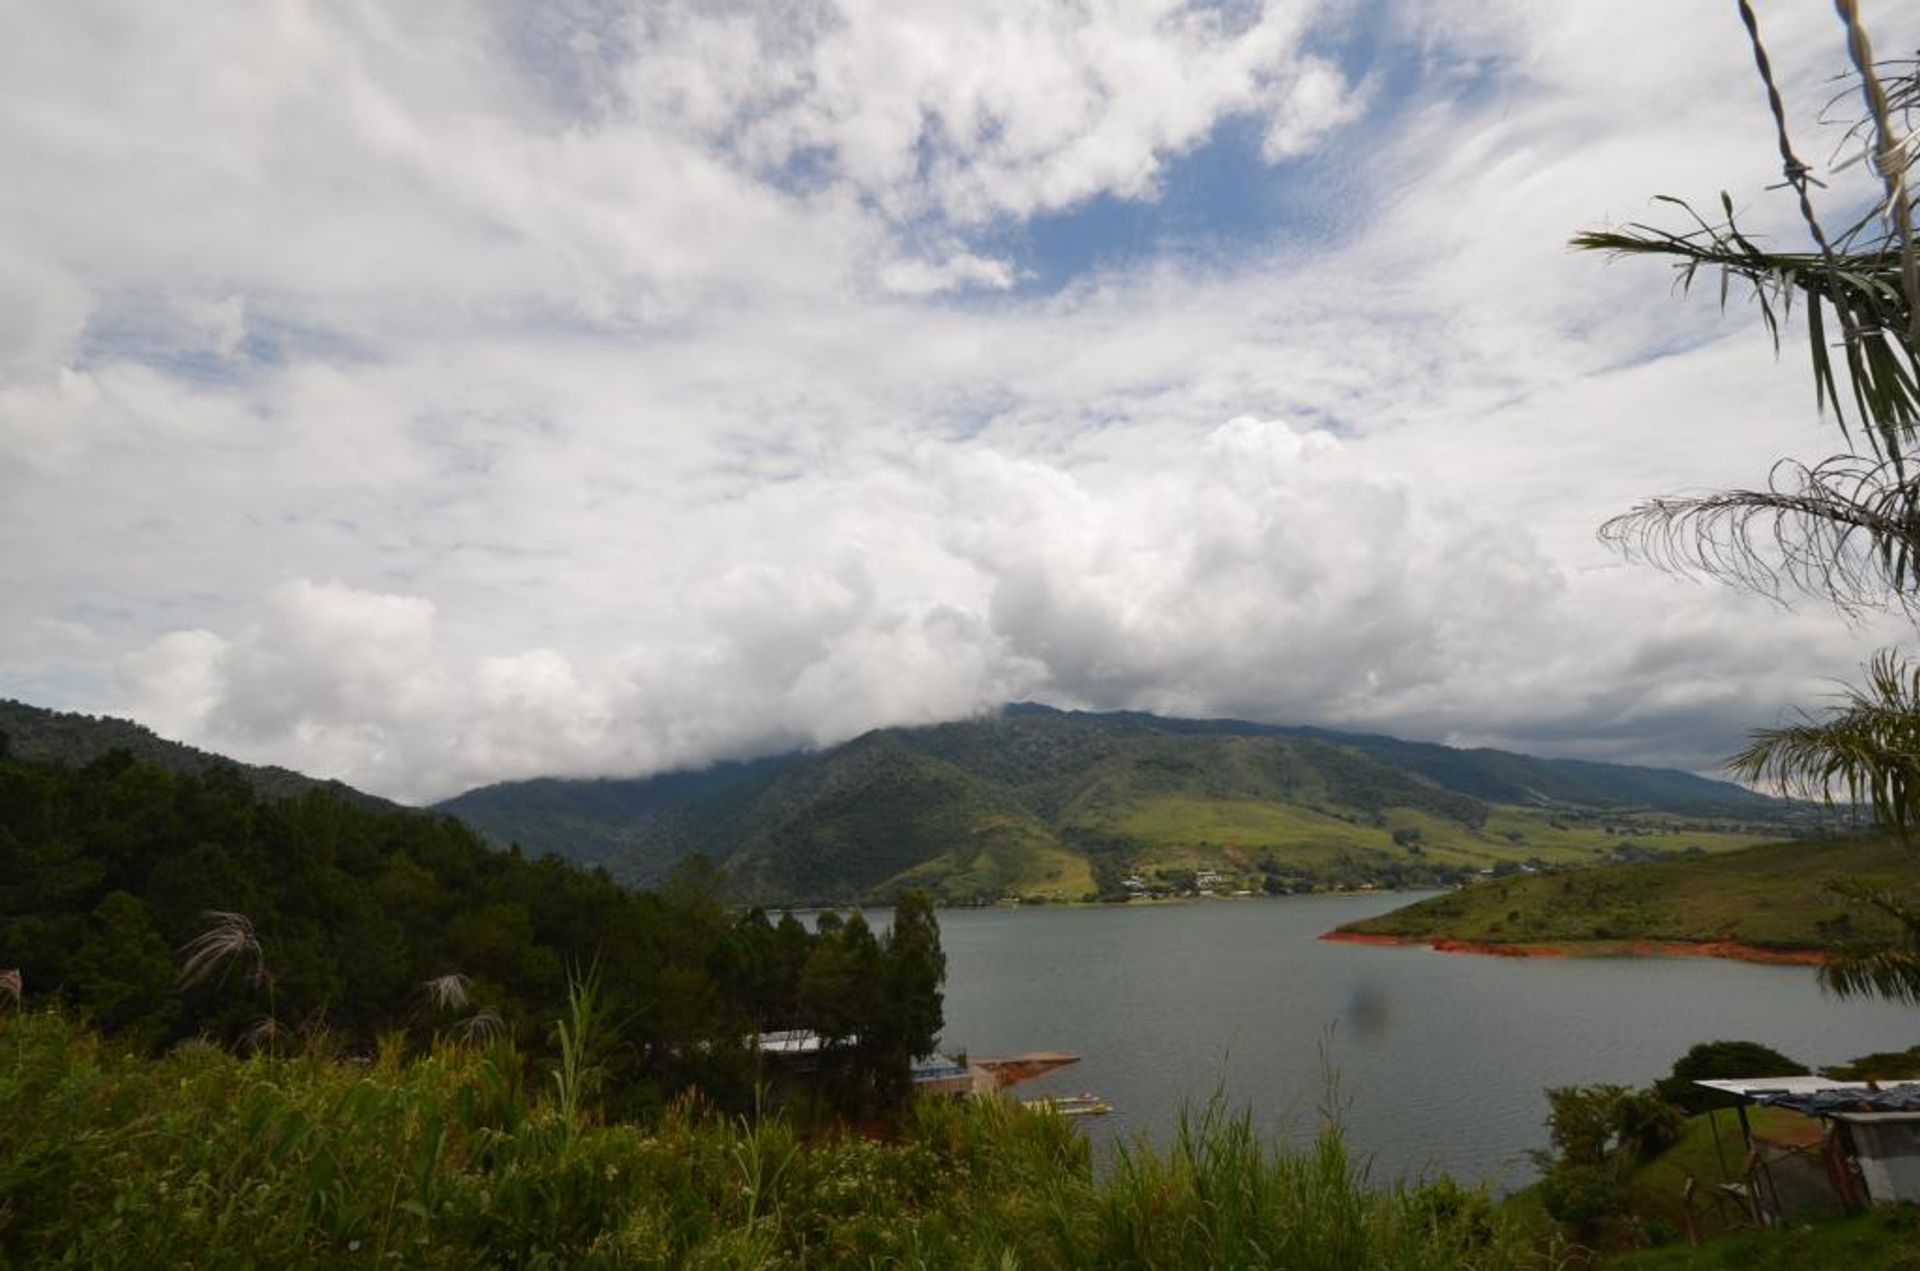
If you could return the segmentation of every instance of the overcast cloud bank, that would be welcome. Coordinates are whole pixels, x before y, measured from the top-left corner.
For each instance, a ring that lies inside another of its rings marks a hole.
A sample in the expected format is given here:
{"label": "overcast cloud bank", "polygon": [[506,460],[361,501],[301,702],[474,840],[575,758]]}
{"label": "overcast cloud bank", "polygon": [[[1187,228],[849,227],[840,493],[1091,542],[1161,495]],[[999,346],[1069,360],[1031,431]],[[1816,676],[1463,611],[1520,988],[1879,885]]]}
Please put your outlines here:
{"label": "overcast cloud bank", "polygon": [[[1774,457],[1828,445],[1793,351],[1777,365],[1748,312],[1670,299],[1657,269],[1571,255],[1573,230],[1650,214],[1647,195],[1761,191],[1778,166],[1738,26],[1716,7],[1444,4],[1115,6],[829,4],[721,11],[706,6],[206,5],[193,18],[104,1],[0,8],[0,160],[13,175],[0,207],[0,533],[11,597],[0,631],[0,689],[49,706],[126,711],[168,735],[416,800],[523,775],[636,773],[843,739],[872,726],[959,717],[1014,698],[1341,726],[1710,770],[1747,730],[1819,695],[1892,631],[1627,568],[1591,541],[1594,524],[1643,494],[1757,479]],[[1825,9],[1774,3],[1762,9],[1795,104],[1810,117],[1843,53]],[[1884,47],[1912,47],[1912,17],[1883,13]],[[1756,198],[1752,221],[1790,233],[1789,207]],[[1187,222],[1127,220],[1176,206],[1200,209]]]}

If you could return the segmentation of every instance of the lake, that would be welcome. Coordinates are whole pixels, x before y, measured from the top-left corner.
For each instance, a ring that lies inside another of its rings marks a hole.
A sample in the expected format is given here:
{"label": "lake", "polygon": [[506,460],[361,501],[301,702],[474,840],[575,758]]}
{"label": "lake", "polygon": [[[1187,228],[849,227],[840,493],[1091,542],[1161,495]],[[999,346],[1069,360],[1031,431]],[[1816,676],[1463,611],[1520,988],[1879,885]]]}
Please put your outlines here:
{"label": "lake", "polygon": [[1807,968],[1764,966],[1701,958],[1513,959],[1320,942],[1317,936],[1342,923],[1407,904],[1408,895],[1365,894],[1121,907],[948,910],[939,915],[949,965],[943,1045],[981,1055],[1054,1048],[1083,1055],[1081,1064],[1017,1089],[1021,1096],[1091,1090],[1115,1104],[1113,1115],[1081,1120],[1099,1152],[1117,1137],[1143,1132],[1162,1145],[1169,1140],[1183,1099],[1201,1103],[1218,1088],[1272,1133],[1311,1138],[1333,1074],[1351,1147],[1372,1157],[1376,1178],[1440,1171],[1506,1190],[1532,1177],[1525,1150],[1545,1145],[1543,1087],[1601,1082],[1640,1084],[1662,1075],[1692,1043],[1723,1038],[1758,1040],[1812,1065],[1920,1043],[1920,1015],[1911,1008],[1826,998]]}

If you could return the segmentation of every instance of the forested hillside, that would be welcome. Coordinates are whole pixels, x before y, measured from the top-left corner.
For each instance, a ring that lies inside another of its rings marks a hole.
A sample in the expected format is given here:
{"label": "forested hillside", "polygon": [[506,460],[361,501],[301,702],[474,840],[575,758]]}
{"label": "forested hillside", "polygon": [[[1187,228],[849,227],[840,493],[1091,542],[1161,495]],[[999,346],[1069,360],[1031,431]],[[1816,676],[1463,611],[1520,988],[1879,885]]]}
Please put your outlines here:
{"label": "forested hillside", "polygon": [[240,764],[228,758],[161,737],[132,720],[49,710],[0,698],[0,753],[60,764],[83,765],[118,750],[142,762],[171,772],[198,775],[220,766],[237,771],[252,789],[266,798],[291,798],[315,789],[329,789],[348,801],[369,807],[391,809],[400,806],[342,783],[313,778],[283,767]]}
{"label": "forested hillside", "polygon": [[655,880],[691,851],[723,861],[734,896],[765,901],[880,899],[922,885],[951,903],[1007,897],[1078,899],[1160,890],[1192,889],[1203,870],[1216,872],[1221,890],[1285,890],[1337,882],[1441,883],[1504,865],[1589,863],[1741,846],[1783,833],[1787,809],[1738,786],[1672,771],[1577,762],[1235,721],[1176,721],[1137,713],[1087,714],[1021,704],[992,717],[921,728],[880,729],[835,748],[634,781],[530,781],[483,788],[440,805],[497,839],[604,865],[619,878]]}
{"label": "forested hillside", "polygon": [[789,916],[774,924],[759,910],[740,915],[717,901],[712,871],[690,863],[659,893],[632,892],[596,870],[494,850],[455,818],[366,807],[324,788],[287,800],[264,799],[233,765],[180,775],[114,750],[80,767],[0,756],[0,970],[16,970],[28,1005],[64,1002],[113,1035],[150,1049],[198,1036],[259,1048],[325,1045],[364,1051],[383,1035],[480,1037],[509,1032],[537,1051],[584,981],[598,985],[596,1012],[619,1023],[619,1045],[597,1058],[618,1101],[644,1104],[696,1081],[712,1099],[744,1106],[753,1098],[752,1035],[767,1028],[808,1027],[847,1043],[835,1096],[855,1108],[899,1093],[910,1057],[929,1049],[941,1023],[938,933],[927,907],[903,906],[890,933],[875,934],[857,915],[810,931]]}

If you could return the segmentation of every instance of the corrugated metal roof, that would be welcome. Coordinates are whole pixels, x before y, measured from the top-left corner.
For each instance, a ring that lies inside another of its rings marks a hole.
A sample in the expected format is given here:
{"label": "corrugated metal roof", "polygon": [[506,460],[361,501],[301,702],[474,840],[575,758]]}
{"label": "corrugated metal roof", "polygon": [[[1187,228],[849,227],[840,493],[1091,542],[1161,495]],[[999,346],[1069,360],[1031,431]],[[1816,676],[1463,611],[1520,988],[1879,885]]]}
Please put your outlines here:
{"label": "corrugated metal roof", "polygon": [[1888,1113],[1920,1111],[1920,1082],[1902,1082],[1871,1086],[1865,1083],[1812,1076],[1701,1080],[1693,1084],[1741,1097],[1766,1106],[1784,1107],[1811,1116],[1827,1116],[1842,1113]]}
{"label": "corrugated metal roof", "polygon": [[1862,1083],[1855,1081],[1845,1081],[1811,1075],[1798,1076],[1779,1076],[1754,1078],[1697,1080],[1695,1085],[1735,1095],[1754,1097],[1769,1093],[1809,1093],[1822,1090],[1863,1088]]}

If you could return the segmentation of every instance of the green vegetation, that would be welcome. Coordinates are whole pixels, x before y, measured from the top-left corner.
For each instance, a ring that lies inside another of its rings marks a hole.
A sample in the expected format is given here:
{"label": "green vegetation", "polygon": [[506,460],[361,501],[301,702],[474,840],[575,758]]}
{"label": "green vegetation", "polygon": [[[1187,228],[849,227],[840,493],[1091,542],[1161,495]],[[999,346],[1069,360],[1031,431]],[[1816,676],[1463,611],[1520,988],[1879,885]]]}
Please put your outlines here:
{"label": "green vegetation", "polygon": [[[1733,1184],[1751,1184],[1749,1152],[1731,1101],[1691,1083],[1719,1077],[1783,1076],[1806,1072],[1803,1064],[1750,1041],[1728,1040],[1697,1044],[1676,1061],[1669,1076],[1642,1090],[1608,1084],[1548,1090],[1551,1150],[1534,1154],[1543,1178],[1500,1203],[1503,1216],[1546,1237],[1558,1231],[1597,1255],[1657,1249],[1606,1261],[1606,1266],[1788,1265],[1778,1260],[1789,1249],[1805,1268],[1920,1264],[1914,1212],[1909,1205],[1853,1220],[1841,1219],[1842,1205],[1815,1156],[1826,1132],[1822,1122],[1782,1108],[1749,1105],[1744,1121],[1775,1155],[1767,1171],[1767,1193],[1787,1203],[1787,1220],[1766,1233],[1752,1231],[1755,1221]],[[1901,1068],[1909,1056],[1868,1056],[1828,1072],[1863,1076],[1877,1066]]]}
{"label": "green vegetation", "polygon": [[155,1061],[132,1056],[56,1012],[31,1011],[0,1022],[0,1263],[148,1267],[159,1250],[173,1263],[205,1267],[395,1262],[411,1266],[606,1266],[1189,1267],[1496,1268],[1538,1265],[1516,1231],[1494,1214],[1484,1196],[1446,1183],[1372,1187],[1333,1129],[1300,1154],[1261,1146],[1247,1122],[1214,1105],[1191,1119],[1167,1153],[1132,1146],[1102,1181],[1094,1179],[1085,1142],[1064,1120],[998,1101],[918,1104],[894,1139],[798,1134],[785,1119],[725,1117],[692,1097],[638,1122],[612,1120],[588,1097],[572,1104],[545,1089],[527,1059],[504,1041],[479,1049],[442,1044],[405,1056],[396,1042],[366,1065],[312,1055],[243,1058],[191,1043]]}
{"label": "green vegetation", "polygon": [[1829,1067],[1826,1071],[1829,1076],[1849,1081],[1908,1081],[1920,1079],[1920,1045],[1903,1051],[1889,1052],[1877,1052],[1857,1058],[1844,1064]]}
{"label": "green vegetation", "polygon": [[1683,1244],[1623,1254],[1605,1262],[1610,1271],[1867,1271],[1910,1271],[1915,1265],[1916,1227],[1912,1214],[1894,1211],[1817,1224],[1794,1224],[1779,1230],[1742,1232],[1692,1249]]}
{"label": "green vegetation", "polygon": [[1920,895],[1909,849],[1889,835],[1866,835],[1830,840],[1769,844],[1723,855],[1623,865],[1604,870],[1569,871],[1487,881],[1342,928],[1346,931],[1421,939],[1450,938],[1493,943],[1554,944],[1599,941],[1730,941],[1767,948],[1794,949],[1825,948],[1892,937],[1899,928],[1887,915],[1854,907],[1821,885],[1828,880],[1862,881],[1909,897]]}
{"label": "green vegetation", "polygon": [[1019,706],[996,717],[918,729],[884,729],[828,751],[632,782],[531,782],[477,790],[443,805],[501,841],[552,848],[638,883],[655,879],[690,850],[724,861],[731,896],[762,903],[885,901],[909,888],[925,888],[946,904],[988,903],[1011,897],[1060,901],[1126,898],[1129,876],[1155,892],[1181,872],[1216,871],[1219,891],[1271,892],[1338,885],[1437,886],[1500,866],[1604,863],[1659,855],[1728,850],[1783,835],[1795,825],[1787,808],[1734,786],[1677,773],[1407,743],[1390,739],[1220,721],[1178,721],[1137,714],[1090,715]]}
{"label": "green vegetation", "polygon": [[80,767],[120,751],[138,761],[180,775],[203,775],[217,768],[235,773],[263,799],[291,799],[322,788],[360,806],[391,810],[399,806],[335,781],[322,781],[281,767],[238,764],[233,760],[157,736],[145,727],[128,720],[46,710],[12,700],[0,699],[0,756]]}
{"label": "green vegetation", "polygon": [[1550,1150],[1534,1154],[1544,1176],[1537,1187],[1545,1212],[1586,1243],[1612,1239],[1627,1210],[1627,1171],[1665,1151],[1680,1135],[1682,1115],[1652,1091],[1605,1084],[1547,1089]]}
{"label": "green vegetation", "polygon": [[1692,1115],[1715,1108],[1731,1106],[1735,1101],[1732,1097],[1697,1086],[1699,1081],[1765,1077],[1806,1075],[1809,1071],[1807,1066],[1765,1045],[1749,1041],[1731,1040],[1696,1044],[1675,1063],[1669,1076],[1655,1083],[1654,1089],[1661,1099]]}
{"label": "green vegetation", "polygon": [[0,986],[29,1005],[60,1002],[134,1050],[156,1051],[198,1037],[276,1053],[314,1038],[345,1052],[368,1054],[381,1039],[508,1033],[539,1052],[547,1020],[566,1014],[574,1023],[558,1050],[577,1049],[592,1018],[619,1022],[620,1043],[595,1059],[615,1108],[648,1109],[695,1085],[723,1107],[750,1107],[763,1074],[750,1039],[771,1028],[813,1028],[838,1042],[823,1062],[829,1106],[853,1114],[884,1111],[901,1101],[909,1060],[929,1050],[939,1029],[943,959],[927,898],[903,896],[892,932],[879,937],[856,915],[811,932],[789,915],[776,924],[758,910],[737,914],[716,899],[718,873],[695,858],[655,893],[636,893],[568,863],[494,851],[453,818],[365,807],[320,788],[292,800],[267,801],[231,766],[183,776],[112,751],[78,769],[0,756]]}

